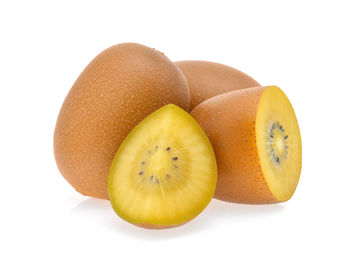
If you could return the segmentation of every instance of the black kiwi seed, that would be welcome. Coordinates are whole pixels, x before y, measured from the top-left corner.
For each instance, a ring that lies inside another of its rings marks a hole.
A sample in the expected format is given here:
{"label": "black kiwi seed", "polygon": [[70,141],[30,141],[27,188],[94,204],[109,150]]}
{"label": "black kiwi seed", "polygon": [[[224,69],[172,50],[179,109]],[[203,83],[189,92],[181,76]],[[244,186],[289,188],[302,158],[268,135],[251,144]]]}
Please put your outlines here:
{"label": "black kiwi seed", "polygon": [[174,157],[172,158],[174,161],[178,160],[178,157]]}
{"label": "black kiwi seed", "polygon": [[166,175],[168,179],[171,178],[171,175],[168,174]]}
{"label": "black kiwi seed", "polygon": [[278,164],[280,161],[279,157],[278,156],[276,160]]}
{"label": "black kiwi seed", "polygon": [[139,175],[142,175],[143,173],[143,171],[139,172]]}
{"label": "black kiwi seed", "polygon": [[283,138],[286,139],[288,138],[288,135],[287,135]]}
{"label": "black kiwi seed", "polygon": [[141,164],[144,165],[145,165],[145,161],[142,161]]}
{"label": "black kiwi seed", "polygon": [[166,151],[170,151],[170,149],[172,148],[168,147],[167,146]]}
{"label": "black kiwi seed", "polygon": [[153,180],[154,176],[153,175],[149,178],[152,180]]}

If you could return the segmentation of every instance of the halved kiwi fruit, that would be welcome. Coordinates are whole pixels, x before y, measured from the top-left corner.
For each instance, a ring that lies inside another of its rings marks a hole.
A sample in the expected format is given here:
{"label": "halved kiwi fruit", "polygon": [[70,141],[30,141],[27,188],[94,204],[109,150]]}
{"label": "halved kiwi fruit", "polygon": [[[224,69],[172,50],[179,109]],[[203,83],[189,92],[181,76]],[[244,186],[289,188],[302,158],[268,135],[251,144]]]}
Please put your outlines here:
{"label": "halved kiwi fruit", "polygon": [[198,215],[208,204],[214,194],[216,183],[217,172],[216,161],[213,149],[205,133],[189,114],[177,106],[170,104],[157,110],[140,122],[129,134],[118,149],[109,172],[108,185],[108,192],[111,203],[114,209],[119,216],[128,222],[149,228],[165,228],[183,224]]}
{"label": "halved kiwi fruit", "polygon": [[216,191],[214,197],[225,201],[257,204],[282,202],[288,200],[293,194],[296,188],[301,171],[302,154],[300,133],[298,123],[292,106],[285,94],[276,86],[252,88],[231,92],[214,97],[205,101],[196,107],[191,113],[207,134],[213,146],[216,156],[218,167],[218,179]]}

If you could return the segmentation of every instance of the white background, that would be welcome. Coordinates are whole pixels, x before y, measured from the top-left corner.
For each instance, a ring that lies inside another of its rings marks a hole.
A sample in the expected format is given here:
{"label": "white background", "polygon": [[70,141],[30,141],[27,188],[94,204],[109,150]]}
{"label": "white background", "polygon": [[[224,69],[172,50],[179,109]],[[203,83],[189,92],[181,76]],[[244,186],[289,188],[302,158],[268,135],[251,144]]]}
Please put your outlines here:
{"label": "white background", "polygon": [[[0,201],[0,263],[349,263],[350,211],[349,199],[350,181],[349,165],[350,137],[349,99],[350,93],[350,12],[349,1],[217,1],[94,1],[1,1],[0,6]],[[295,109],[300,125],[303,143],[303,169],[298,188],[292,199],[284,204],[259,206],[232,204],[213,200],[205,211],[188,224],[174,229],[157,231],[138,228],[123,221],[115,214],[107,201],[85,197],[74,191],[58,172],[54,159],[52,141],[55,122],[62,103],[72,84],[91,59],[104,49],[114,44],[131,41],[144,44],[162,51],[172,60],[198,59],[223,63],[244,71],[264,85],[274,84],[280,86],[289,97]]]}

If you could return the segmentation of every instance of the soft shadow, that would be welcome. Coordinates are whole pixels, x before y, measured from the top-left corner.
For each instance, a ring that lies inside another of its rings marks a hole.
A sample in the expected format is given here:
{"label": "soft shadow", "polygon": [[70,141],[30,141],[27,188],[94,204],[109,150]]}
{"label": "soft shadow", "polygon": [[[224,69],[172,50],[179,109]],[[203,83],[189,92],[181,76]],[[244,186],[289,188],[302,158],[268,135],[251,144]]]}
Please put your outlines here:
{"label": "soft shadow", "polygon": [[119,234],[121,233],[125,235],[148,240],[163,240],[170,239],[181,236],[182,237],[193,233],[199,231],[206,227],[199,223],[195,223],[197,218],[190,222],[184,225],[173,228],[167,229],[147,229],[143,228],[130,224],[118,217],[112,208],[109,201],[100,199],[92,198],[88,198],[77,205],[71,210],[71,214],[72,214],[80,218],[82,216],[89,221],[92,221],[103,227],[115,232]]}
{"label": "soft shadow", "polygon": [[83,201],[79,203],[72,209],[72,213],[81,212],[92,211],[105,211],[110,209],[111,208],[110,203],[108,200],[93,198],[88,198]]}
{"label": "soft shadow", "polygon": [[241,220],[243,218],[255,218],[264,217],[281,212],[285,207],[279,204],[263,205],[250,205],[229,203],[213,199],[205,210],[201,214],[191,221],[181,226],[168,229],[146,229],[127,223],[116,215],[111,206],[110,201],[92,198],[88,198],[72,209],[72,214],[77,214],[82,215],[87,214],[89,219],[93,220],[104,227],[115,232],[125,234],[123,235],[150,240],[164,240],[191,235],[205,229],[211,228],[215,228],[215,225],[223,219],[228,218],[233,222]]}
{"label": "soft shadow", "polygon": [[232,203],[221,201],[216,199],[212,199],[206,210],[202,213],[207,217],[215,221],[227,217],[233,219],[247,218],[254,217],[265,217],[280,212],[286,208],[280,204],[268,204],[262,205],[246,204],[242,204]]}

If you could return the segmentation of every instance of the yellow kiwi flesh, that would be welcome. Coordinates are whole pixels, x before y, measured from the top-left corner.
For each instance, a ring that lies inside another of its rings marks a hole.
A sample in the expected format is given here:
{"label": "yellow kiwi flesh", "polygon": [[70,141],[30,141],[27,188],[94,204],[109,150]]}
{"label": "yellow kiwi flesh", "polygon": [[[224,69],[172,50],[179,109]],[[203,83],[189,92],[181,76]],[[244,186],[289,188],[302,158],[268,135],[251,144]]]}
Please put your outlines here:
{"label": "yellow kiwi flesh", "polygon": [[302,154],[301,138],[298,123],[292,105],[282,90],[275,86],[271,86],[262,93],[257,112],[256,125],[256,136],[257,146],[261,167],[267,184],[274,197],[280,201],[286,201],[292,196],[298,183],[299,177],[301,172]]}
{"label": "yellow kiwi flesh", "polygon": [[214,194],[216,184],[217,170],[215,156],[209,140],[201,128],[189,114],[177,106],[170,104],[159,109],[140,122],[129,134],[118,149],[109,172],[108,185],[108,192],[111,203],[117,214],[126,221],[147,228],[163,228],[176,226],[187,222],[199,214],[208,204]]}

